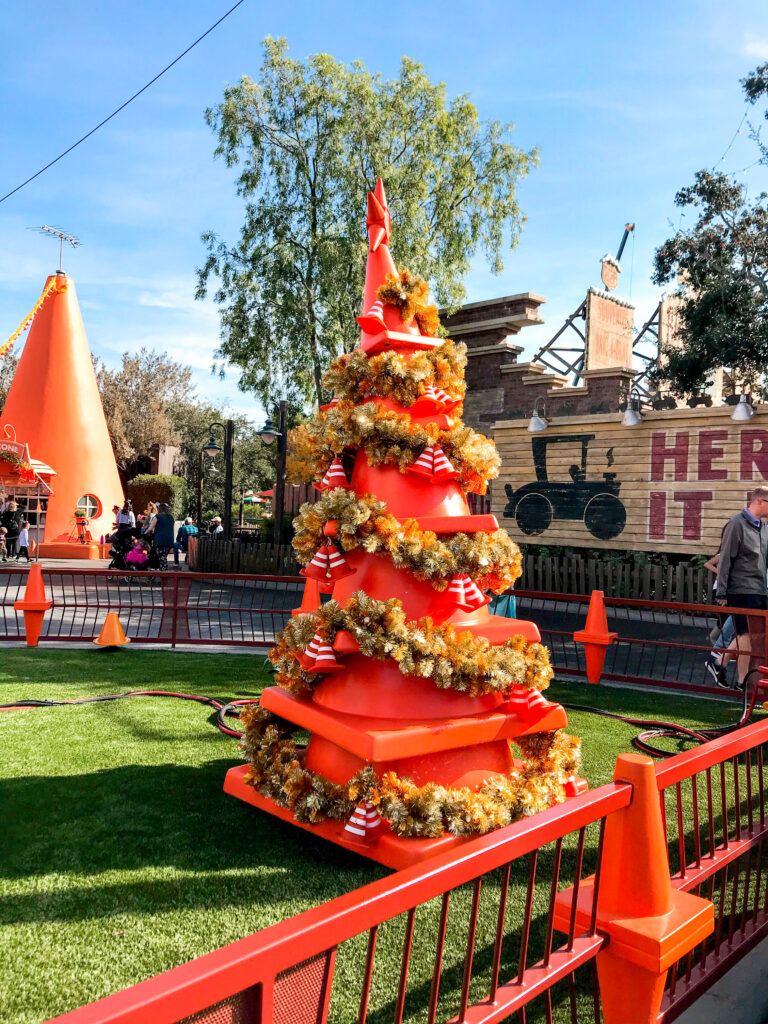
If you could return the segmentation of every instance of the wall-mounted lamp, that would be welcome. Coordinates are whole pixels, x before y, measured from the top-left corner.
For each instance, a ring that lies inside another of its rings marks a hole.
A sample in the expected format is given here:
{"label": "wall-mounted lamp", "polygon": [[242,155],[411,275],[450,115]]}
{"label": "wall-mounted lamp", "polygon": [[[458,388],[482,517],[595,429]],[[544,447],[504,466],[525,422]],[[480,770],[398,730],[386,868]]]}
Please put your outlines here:
{"label": "wall-mounted lamp", "polygon": [[628,404],[621,421],[622,425],[626,427],[633,427],[639,425],[642,421],[642,416],[641,401],[639,393],[634,389],[630,393]]}
{"label": "wall-mounted lamp", "polygon": [[[545,417],[546,408],[545,403],[542,399],[538,398],[535,403],[528,427],[528,432],[538,432],[548,428],[548,423]],[[540,402],[542,407],[540,415],[539,411],[539,406]]]}
{"label": "wall-mounted lamp", "polygon": [[747,399],[746,395],[742,394],[731,415],[731,419],[735,421],[749,421],[755,414],[755,410]]}

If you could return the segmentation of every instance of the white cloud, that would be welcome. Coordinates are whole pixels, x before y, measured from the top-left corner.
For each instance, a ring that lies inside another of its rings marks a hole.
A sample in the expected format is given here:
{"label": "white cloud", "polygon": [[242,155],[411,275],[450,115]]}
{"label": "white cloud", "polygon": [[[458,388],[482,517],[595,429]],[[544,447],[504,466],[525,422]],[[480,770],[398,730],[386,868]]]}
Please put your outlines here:
{"label": "white cloud", "polygon": [[763,60],[768,59],[768,37],[763,37],[747,36],[742,47],[742,52],[747,56]]}

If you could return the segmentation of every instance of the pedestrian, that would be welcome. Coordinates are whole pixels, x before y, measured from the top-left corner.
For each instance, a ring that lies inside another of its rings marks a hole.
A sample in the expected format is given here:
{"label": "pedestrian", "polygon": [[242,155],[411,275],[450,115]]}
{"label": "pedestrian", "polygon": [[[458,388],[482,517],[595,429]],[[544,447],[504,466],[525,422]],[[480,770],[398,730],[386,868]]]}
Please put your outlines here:
{"label": "pedestrian", "polygon": [[6,539],[7,529],[4,527],[0,527],[0,558],[3,562],[7,562],[7,552]]}
{"label": "pedestrian", "polygon": [[188,552],[189,538],[198,534],[198,530],[192,518],[188,516],[180,527],[177,533],[175,542],[173,546],[174,560],[175,565],[179,565],[179,551],[183,552],[185,556],[185,561],[188,561]]}
{"label": "pedestrian", "polygon": [[216,516],[212,519],[209,533],[212,535],[221,535],[223,532],[222,520],[220,516]]}
{"label": "pedestrian", "polygon": [[29,521],[23,520],[21,524],[21,528],[18,540],[18,553],[16,557],[17,562],[23,555],[28,563],[30,561],[29,550]]}
{"label": "pedestrian", "polygon": [[9,503],[13,500],[13,495],[8,493],[0,506],[0,515],[6,511]]}
{"label": "pedestrian", "polygon": [[160,570],[165,572],[168,568],[168,555],[173,548],[174,542],[174,519],[169,513],[168,503],[161,503],[149,526],[144,532],[145,537],[151,537],[157,556]]}
{"label": "pedestrian", "polygon": [[6,544],[8,557],[12,557],[16,555],[19,535],[21,528],[22,514],[14,500],[8,502],[6,510],[0,516],[0,522],[6,529]]}
{"label": "pedestrian", "polygon": [[143,535],[151,533],[153,523],[158,513],[158,507],[155,503],[150,501],[147,506],[143,514],[141,524],[141,531]]}
{"label": "pedestrian", "polygon": [[[768,486],[759,485],[753,489],[750,501],[744,509],[726,523],[722,535],[717,570],[717,604],[764,611],[768,606],[768,523],[764,522],[768,515]],[[735,637],[722,656],[721,662],[724,666],[735,656],[737,660],[738,687],[742,687],[750,671],[764,656],[765,617],[736,614],[734,618]]]}

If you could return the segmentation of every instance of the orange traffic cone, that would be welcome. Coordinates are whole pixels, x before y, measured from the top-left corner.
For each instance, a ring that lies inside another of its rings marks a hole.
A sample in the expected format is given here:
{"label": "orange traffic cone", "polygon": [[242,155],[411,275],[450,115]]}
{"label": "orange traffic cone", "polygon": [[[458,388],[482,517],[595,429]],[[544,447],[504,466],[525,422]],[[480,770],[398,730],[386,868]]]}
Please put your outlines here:
{"label": "orange traffic cone", "polygon": [[316,490],[325,491],[340,487],[345,489],[349,489],[349,483],[340,458],[336,456],[320,482],[315,484]]}
{"label": "orange traffic cone", "polygon": [[116,612],[109,612],[107,616],[100,633],[99,637],[93,640],[93,644],[104,647],[118,647],[130,643],[130,639],[126,637]]}
{"label": "orange traffic cone", "polygon": [[333,650],[339,653],[345,654],[356,653],[360,651],[360,646],[352,633],[346,630],[341,630],[337,632],[333,645]]}
{"label": "orange traffic cone", "polygon": [[586,622],[584,630],[573,632],[574,641],[584,643],[587,674],[588,681],[593,684],[599,684],[604,664],[607,647],[618,638],[618,633],[608,631],[603,591],[593,591],[590,600]]}
{"label": "orange traffic cone", "polygon": [[320,589],[317,581],[311,578],[307,578],[306,580],[300,607],[292,610],[292,616],[314,612],[320,605]]}
{"label": "orange traffic cone", "polygon": [[46,597],[40,564],[33,564],[30,569],[23,599],[15,602],[13,609],[23,611],[27,646],[37,646],[41,631],[45,612],[52,606],[53,602]]}

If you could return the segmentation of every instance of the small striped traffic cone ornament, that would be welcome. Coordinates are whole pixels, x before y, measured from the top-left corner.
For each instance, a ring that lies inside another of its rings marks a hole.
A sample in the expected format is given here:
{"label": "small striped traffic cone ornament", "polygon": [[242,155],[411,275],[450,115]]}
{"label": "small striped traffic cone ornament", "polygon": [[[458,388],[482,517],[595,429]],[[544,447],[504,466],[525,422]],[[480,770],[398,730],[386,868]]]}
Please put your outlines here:
{"label": "small striped traffic cone ornament", "polygon": [[437,482],[443,482],[457,478],[459,474],[439,446],[427,446],[414,464],[409,467],[410,472],[420,475]]}
{"label": "small striped traffic cone ornament", "polygon": [[334,397],[331,402],[320,406],[321,411],[326,411],[338,405],[338,399]]}
{"label": "small striped traffic cone ornament", "polygon": [[308,670],[314,663],[317,657],[318,652],[323,639],[320,633],[316,632],[313,638],[303,653],[296,655],[302,667]]}
{"label": "small striped traffic cone ornament", "polygon": [[304,670],[317,673],[332,673],[342,670],[343,666],[337,660],[332,647],[328,642],[317,635],[313,640],[313,645],[317,640],[317,652],[313,662],[306,665]]}
{"label": "small striped traffic cone ornament", "polygon": [[366,334],[377,334],[386,329],[386,325],[383,318],[384,310],[382,300],[378,300],[365,312],[356,318],[359,325]]}
{"label": "small striped traffic cone ornament", "polygon": [[361,801],[356,807],[344,830],[344,838],[349,842],[364,845],[377,838],[384,825],[383,821],[379,813],[370,801]]}
{"label": "small striped traffic cone ornament", "polygon": [[428,408],[431,411],[444,411],[449,410],[460,404],[460,400],[451,396],[441,388],[437,388],[433,385],[429,385],[417,401],[418,409],[424,409]]}
{"label": "small striped traffic cone ornament", "polygon": [[349,489],[349,482],[340,457],[335,456],[320,483],[315,484],[316,489],[323,491],[327,491],[339,487]]}
{"label": "small striped traffic cone ornament", "polygon": [[468,611],[472,611],[490,602],[487,597],[467,574],[455,574],[450,581],[447,592],[449,596],[455,600],[459,608]]}
{"label": "small striped traffic cone ornament", "polygon": [[540,691],[533,688],[528,688],[520,686],[513,686],[509,692],[506,703],[523,721],[529,721],[538,718],[553,705],[543,697]]}
{"label": "small striped traffic cone ornament", "polygon": [[323,592],[330,592],[335,582],[355,572],[347,563],[340,551],[333,545],[328,544],[320,547],[311,561],[300,573],[306,577],[317,580]]}

